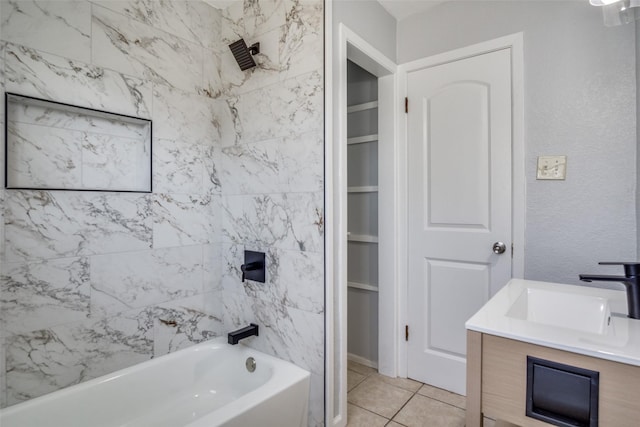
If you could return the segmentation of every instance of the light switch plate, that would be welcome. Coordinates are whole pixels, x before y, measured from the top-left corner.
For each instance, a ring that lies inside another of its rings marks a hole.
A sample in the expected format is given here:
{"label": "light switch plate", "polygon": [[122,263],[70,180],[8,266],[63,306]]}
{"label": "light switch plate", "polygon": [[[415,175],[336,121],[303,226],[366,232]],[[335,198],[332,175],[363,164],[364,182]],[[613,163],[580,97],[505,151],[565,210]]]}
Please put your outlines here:
{"label": "light switch plate", "polygon": [[537,180],[565,180],[566,176],[567,156],[539,156],[537,164]]}

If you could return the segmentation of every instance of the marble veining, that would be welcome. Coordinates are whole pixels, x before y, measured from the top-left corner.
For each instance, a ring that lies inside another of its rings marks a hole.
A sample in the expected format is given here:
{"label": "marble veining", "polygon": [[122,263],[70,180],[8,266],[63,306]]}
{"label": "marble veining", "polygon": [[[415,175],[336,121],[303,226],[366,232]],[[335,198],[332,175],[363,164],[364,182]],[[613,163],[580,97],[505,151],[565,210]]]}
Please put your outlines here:
{"label": "marble veining", "polygon": [[[236,131],[243,142],[254,142],[288,135],[293,128],[299,133],[322,129],[323,117],[323,83],[322,74],[316,70],[258,90],[247,93],[235,100],[234,107],[237,112]],[[274,110],[280,112],[275,117],[271,114]]]}
{"label": "marble veining", "polygon": [[253,244],[257,246],[316,252],[323,252],[324,242],[324,217],[323,206],[324,202],[322,193],[279,193],[275,194],[250,196],[231,196],[223,198],[223,206],[224,214],[222,222],[223,232],[228,241],[235,243]]}
{"label": "marble veining", "polygon": [[5,361],[6,359],[5,354],[5,350],[6,346],[4,337],[0,336],[0,408],[4,408],[7,404],[6,399],[6,366]]}
{"label": "marble veining", "polygon": [[248,144],[238,144],[223,148],[221,155],[221,167],[220,180],[226,194],[254,194],[284,192],[313,192],[322,190],[323,176],[322,172],[323,144],[323,135],[318,130],[301,135],[295,134],[280,138]]}
{"label": "marble veining", "polygon": [[204,187],[203,192],[209,194],[221,194],[222,189],[221,184],[220,172],[221,166],[221,149],[218,147],[204,147],[203,154]]}
{"label": "marble veining", "polygon": [[4,265],[0,286],[0,335],[29,332],[85,319],[89,316],[90,289],[89,276],[89,258],[65,258],[25,263],[8,263]]}
{"label": "marble veining", "polygon": [[252,56],[256,63],[256,67],[243,71],[240,70],[234,57],[228,49],[221,54],[221,71],[222,89],[226,95],[244,93],[270,85],[279,81],[281,77],[280,52],[280,29],[274,29],[253,39],[245,39],[248,45],[258,41],[260,44],[260,53]]}
{"label": "marble veining", "polygon": [[254,322],[260,325],[260,336],[252,338],[246,342],[254,348],[287,360],[316,374],[323,375],[324,357],[324,314],[316,314],[261,300],[261,299],[230,292],[225,294],[223,301],[225,306],[224,322],[230,330]]}
{"label": "marble veining", "polygon": [[262,0],[260,1],[247,1],[243,2],[243,19],[244,29],[247,34],[251,36],[260,35],[279,27],[285,25],[285,17],[286,13],[284,0]]}
{"label": "marble veining", "polygon": [[[94,5],[92,17],[92,60],[96,65],[117,70],[123,73],[144,78],[153,82],[167,85],[195,93],[202,84],[203,51],[200,46],[98,6]],[[180,64],[181,68],[174,65]]]}
{"label": "marble veining", "polygon": [[78,108],[55,104],[50,104],[45,101],[27,99],[20,97],[15,97],[9,106],[8,115],[10,121],[32,124],[40,126],[88,133],[103,134],[131,139],[143,139],[149,136],[149,126],[148,122],[121,116],[117,118],[107,113],[93,111],[89,112]]}
{"label": "marble veining", "polygon": [[22,334],[12,335],[6,339],[6,375],[7,403],[12,404],[29,399],[139,363],[150,359],[153,354],[153,316],[150,308],[129,311],[113,317],[95,321],[86,320],[69,325],[58,326]]}
{"label": "marble veining", "polygon": [[5,50],[5,70],[6,90],[10,92],[116,113],[137,116],[143,118],[150,118],[152,97],[150,82],[103,68],[49,54],[22,46],[8,43]]}
{"label": "marble veining", "polygon": [[154,209],[153,244],[154,248],[181,246],[212,242],[214,238],[213,229],[213,222],[214,214],[211,209],[212,195],[201,196],[197,195],[163,194],[154,194]]}
{"label": "marble veining", "polygon": [[91,5],[85,1],[53,1],[31,0],[3,0],[0,4],[0,15],[2,19],[0,23],[0,35],[3,40],[20,44],[51,53],[86,62],[90,61]]}
{"label": "marble veining", "polygon": [[152,227],[151,198],[145,195],[82,192],[10,191],[7,195],[5,207],[5,237],[7,261],[13,261],[78,256],[150,248],[152,243]]}
{"label": "marble veining", "polygon": [[198,194],[204,191],[206,152],[207,147],[200,144],[182,140],[175,140],[156,138],[154,146],[153,158],[154,164],[154,190],[163,193],[175,193]]}
{"label": "marble veining", "polygon": [[[205,292],[209,292],[217,296],[216,299],[221,301],[222,281],[222,243],[216,242],[202,245],[203,253],[203,289]],[[219,237],[219,232],[214,235]]]}
{"label": "marble veining", "polygon": [[226,51],[217,52],[211,51],[205,51],[203,59],[203,82],[201,87],[198,92],[201,95],[213,98],[218,98],[222,96],[224,92],[223,88],[224,84],[222,78],[222,62],[221,58],[223,54],[226,54]]}
{"label": "marble veining", "polygon": [[159,29],[186,40],[214,50],[220,50],[220,29],[221,11],[203,2],[195,1],[145,0],[93,0],[93,3],[143,23],[151,27]]}
{"label": "marble veining", "polygon": [[143,191],[150,189],[150,140],[134,134],[132,138],[121,135],[112,135],[92,132],[71,130],[67,128],[51,127],[40,124],[22,123],[12,120],[7,123],[8,135],[8,185],[12,187],[33,188],[92,189]]}
{"label": "marble veining", "polygon": [[[0,276],[3,272],[3,268],[6,258],[6,252],[5,229],[5,225],[6,193],[4,188],[0,188]],[[0,393],[1,395],[1,388]]]}
{"label": "marble veining", "polygon": [[[225,291],[239,293],[276,304],[280,304],[293,308],[319,314],[324,312],[324,289],[317,284],[323,281],[323,269],[324,265],[322,255],[318,253],[250,247],[239,245],[223,244],[222,258],[222,282]],[[265,283],[254,282],[249,280],[239,284],[238,279],[241,275],[240,266],[243,262],[244,249],[264,251],[266,255],[267,270]]]}
{"label": "marble veining", "polygon": [[233,24],[226,25],[226,44],[243,37],[248,44],[260,41],[261,52],[254,56],[257,66],[247,71],[240,71],[233,57],[227,49],[221,52],[219,70],[223,94],[235,95],[259,89],[290,78],[323,68],[323,55],[317,55],[323,48],[322,28],[322,1],[310,1],[272,0],[256,2],[245,2],[242,18],[236,17],[240,12],[240,4],[232,5],[223,12],[223,20],[234,20]]}
{"label": "marble veining", "polygon": [[33,188],[76,188],[82,181],[82,147],[85,134],[64,129],[48,128],[37,125],[8,121],[7,126],[7,134],[9,142],[7,149],[8,167],[7,184],[12,187]]}
{"label": "marble veining", "polygon": [[85,133],[82,143],[82,171],[81,188],[117,191],[149,191],[151,187],[151,139],[127,138],[121,136]]}
{"label": "marble veining", "polygon": [[120,253],[92,256],[91,261],[91,317],[110,316],[135,308],[139,308],[187,297],[203,293],[202,278],[203,271],[202,248],[197,245],[136,252]]}
{"label": "marble veining", "polygon": [[323,2],[318,0],[302,1],[285,0],[290,5],[287,9],[286,24],[282,27],[279,54],[281,67],[283,71],[283,78],[288,78],[316,70],[321,70],[323,66],[323,56],[316,53],[323,51],[324,42],[323,37]]}
{"label": "marble veining", "polygon": [[224,334],[225,330],[221,314],[222,304],[219,294],[215,291],[200,295],[159,305],[154,308],[155,323],[154,330],[154,358]]}
{"label": "marble veining", "polygon": [[221,21],[220,36],[224,45],[226,46],[231,43],[239,39],[245,37],[244,18],[243,14],[244,12],[244,1],[236,1],[238,2],[233,2],[227,7],[222,10],[221,17]]}
{"label": "marble veining", "polygon": [[160,84],[154,85],[153,95],[154,109],[153,113],[154,137],[162,139],[207,145],[215,145],[220,139],[220,132],[217,125],[218,115],[217,107],[221,101],[198,95]]}

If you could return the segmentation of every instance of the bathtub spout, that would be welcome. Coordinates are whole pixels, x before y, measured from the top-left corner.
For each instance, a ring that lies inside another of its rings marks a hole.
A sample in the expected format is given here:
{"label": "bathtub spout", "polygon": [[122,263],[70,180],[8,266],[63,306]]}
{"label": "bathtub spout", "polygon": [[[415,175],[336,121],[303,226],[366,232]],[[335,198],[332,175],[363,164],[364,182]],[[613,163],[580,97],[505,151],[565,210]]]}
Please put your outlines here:
{"label": "bathtub spout", "polygon": [[228,343],[232,345],[236,345],[240,340],[252,336],[259,336],[259,327],[257,324],[251,323],[250,326],[245,327],[235,331],[228,333]]}

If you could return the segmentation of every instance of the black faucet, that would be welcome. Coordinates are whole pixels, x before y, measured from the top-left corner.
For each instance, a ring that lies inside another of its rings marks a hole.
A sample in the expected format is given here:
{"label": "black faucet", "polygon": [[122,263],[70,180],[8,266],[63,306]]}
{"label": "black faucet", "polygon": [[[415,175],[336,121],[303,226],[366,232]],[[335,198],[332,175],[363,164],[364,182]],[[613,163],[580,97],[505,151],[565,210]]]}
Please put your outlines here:
{"label": "black faucet", "polygon": [[228,343],[232,345],[236,345],[240,340],[252,336],[259,336],[259,327],[257,324],[251,323],[250,326],[245,327],[235,331],[228,333]]}
{"label": "black faucet", "polygon": [[627,293],[628,317],[634,319],[640,319],[640,262],[600,262],[599,265],[620,265],[624,266],[625,276],[601,275],[590,275],[580,274],[579,277],[581,281],[589,282],[596,281],[620,282],[625,285]]}

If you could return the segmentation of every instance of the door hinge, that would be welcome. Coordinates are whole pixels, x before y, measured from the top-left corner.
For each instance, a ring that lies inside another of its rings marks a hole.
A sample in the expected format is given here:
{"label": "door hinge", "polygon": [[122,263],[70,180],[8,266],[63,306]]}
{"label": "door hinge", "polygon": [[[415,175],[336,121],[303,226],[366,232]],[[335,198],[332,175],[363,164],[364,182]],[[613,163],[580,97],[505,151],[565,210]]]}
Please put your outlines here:
{"label": "door hinge", "polygon": [[514,256],[514,246],[512,242],[511,247],[511,258],[515,257]]}
{"label": "door hinge", "polygon": [[405,325],[405,340],[408,341],[409,337],[409,326],[407,325]]}
{"label": "door hinge", "polygon": [[408,113],[408,97],[405,97],[405,113]]}

